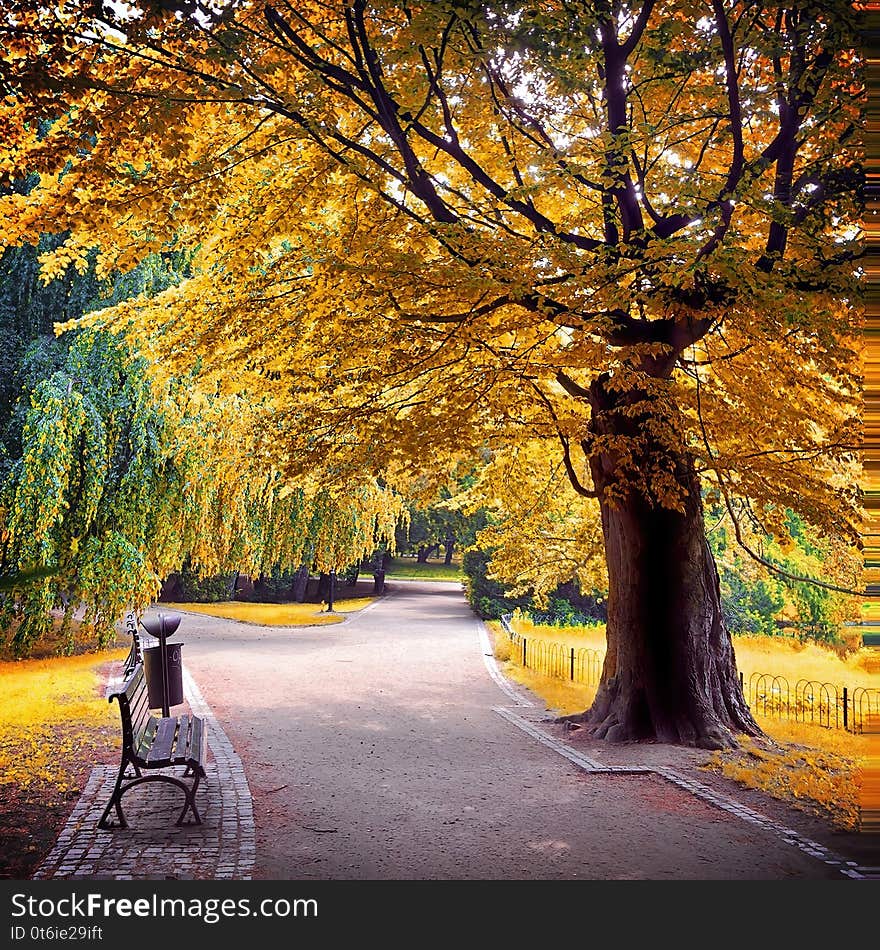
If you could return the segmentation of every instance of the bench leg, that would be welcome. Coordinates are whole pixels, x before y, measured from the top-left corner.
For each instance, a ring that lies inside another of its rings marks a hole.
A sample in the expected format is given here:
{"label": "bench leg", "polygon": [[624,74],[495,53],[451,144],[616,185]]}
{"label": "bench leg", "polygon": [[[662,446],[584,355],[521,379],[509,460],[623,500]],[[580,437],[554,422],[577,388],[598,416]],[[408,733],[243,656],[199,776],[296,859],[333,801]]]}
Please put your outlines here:
{"label": "bench leg", "polygon": [[185,824],[184,819],[188,810],[191,810],[194,818],[193,824],[200,825],[202,821],[195,802],[195,795],[200,783],[201,778],[204,774],[202,768],[190,770],[188,766],[188,770],[195,776],[193,784],[187,792],[186,797],[186,801],[176,823],[178,825]]}
{"label": "bench leg", "polygon": [[[191,770],[196,778],[190,787],[180,779],[173,776],[159,774],[151,775],[140,775],[136,778],[123,784],[124,771],[127,763],[123,763],[111,798],[99,822],[99,828],[110,830],[117,828],[128,828],[128,824],[124,816],[121,805],[122,796],[134,786],[149,782],[168,782],[180,788],[185,793],[185,801],[184,806],[176,822],[177,825],[189,824],[198,825],[202,824],[202,820],[195,803],[195,795],[201,780],[205,773],[201,767]],[[107,817],[114,806],[119,819],[119,825],[107,824]],[[192,811],[194,821],[190,822],[184,822],[187,811]]]}
{"label": "bench leg", "polygon": [[[128,763],[127,757],[123,757],[120,766],[112,795],[98,823],[98,827],[105,830],[111,830],[117,827],[127,829],[128,825],[122,810],[121,801],[123,790],[122,785]],[[114,806],[117,813],[118,825],[110,825],[107,820],[111,810]],[[140,774],[135,765],[136,772]]]}

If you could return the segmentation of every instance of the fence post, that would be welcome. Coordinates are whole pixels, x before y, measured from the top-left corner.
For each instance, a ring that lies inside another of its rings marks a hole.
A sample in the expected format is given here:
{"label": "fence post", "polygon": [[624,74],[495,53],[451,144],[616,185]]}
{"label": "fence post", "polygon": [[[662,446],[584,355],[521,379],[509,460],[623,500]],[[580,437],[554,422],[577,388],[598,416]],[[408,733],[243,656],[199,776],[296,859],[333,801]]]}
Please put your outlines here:
{"label": "fence post", "polygon": [[843,726],[846,731],[848,728],[848,690],[846,686],[843,686],[842,690],[843,706]]}
{"label": "fence post", "polygon": [[570,654],[570,677],[573,682],[575,678],[575,648],[572,646]]}
{"label": "fence post", "polygon": [[522,638],[522,664],[526,669],[527,665],[526,658],[527,660],[527,642],[526,638]]}

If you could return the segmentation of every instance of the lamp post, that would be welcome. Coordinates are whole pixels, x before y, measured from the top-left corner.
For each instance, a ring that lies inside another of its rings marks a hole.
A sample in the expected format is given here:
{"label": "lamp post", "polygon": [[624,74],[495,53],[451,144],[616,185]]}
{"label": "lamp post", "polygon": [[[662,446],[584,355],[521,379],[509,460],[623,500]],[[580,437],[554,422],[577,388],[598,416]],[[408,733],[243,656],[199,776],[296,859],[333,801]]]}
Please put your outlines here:
{"label": "lamp post", "polygon": [[328,606],[327,608],[328,612],[334,612],[334,601],[335,591],[336,571],[332,569],[329,573],[328,594]]}

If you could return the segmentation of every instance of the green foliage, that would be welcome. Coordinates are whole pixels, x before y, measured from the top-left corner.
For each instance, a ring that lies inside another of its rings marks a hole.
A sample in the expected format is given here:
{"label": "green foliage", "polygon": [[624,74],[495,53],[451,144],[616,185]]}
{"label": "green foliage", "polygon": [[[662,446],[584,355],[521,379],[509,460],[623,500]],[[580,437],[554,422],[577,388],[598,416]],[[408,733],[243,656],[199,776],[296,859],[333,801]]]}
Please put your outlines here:
{"label": "green foliage", "polygon": [[447,565],[439,560],[431,560],[420,562],[413,557],[396,559],[391,562],[387,569],[386,575],[388,579],[460,582],[462,578],[461,564],[454,562]]}
{"label": "green foliage", "polygon": [[574,581],[561,584],[548,596],[544,607],[538,608],[530,591],[515,596],[510,594],[504,586],[488,576],[491,566],[493,551],[470,547],[463,556],[464,587],[468,603],[482,619],[496,619],[518,608],[528,613],[535,623],[557,626],[583,626],[606,621],[605,597],[598,591],[583,595]]}
{"label": "green foliage", "polygon": [[191,561],[188,557],[184,562],[179,573],[175,579],[177,583],[175,599],[188,603],[212,603],[232,600],[232,586],[236,575],[227,573],[205,577],[200,576],[193,568]]}
{"label": "green foliage", "polygon": [[[39,342],[24,363],[33,378],[45,374],[29,391],[20,438],[22,455],[8,467],[1,502],[8,515],[4,564],[20,571],[51,568],[56,573],[7,597],[5,611],[18,619],[12,638],[13,651],[22,656],[49,630],[49,610],[61,604],[67,624],[75,610],[83,605],[85,623],[94,627],[100,645],[109,641],[113,623],[137,591],[154,583],[146,554],[159,527],[156,516],[179,485],[167,461],[165,421],[153,400],[142,359],[135,358],[121,340],[108,333],[90,331],[75,336],[59,364],[58,351]],[[41,373],[38,350],[50,357]]]}
{"label": "green foliage", "polygon": [[362,569],[362,565],[360,562],[356,562],[339,573],[339,579],[341,583],[350,586],[356,583]]}
{"label": "green foliage", "polygon": [[517,607],[528,609],[531,603],[531,598],[525,595],[514,597],[508,596],[503,586],[488,577],[488,566],[491,559],[491,551],[471,549],[464,553],[462,560],[462,569],[464,576],[464,587],[466,598],[472,609],[483,619],[498,619],[504,614],[512,611]]}
{"label": "green foliage", "polygon": [[190,256],[177,250],[151,254],[129,273],[97,278],[94,251],[85,252],[76,265],[44,284],[39,274],[39,257],[60,244],[62,237],[43,237],[36,247],[9,248],[0,258],[0,635],[22,657],[51,629],[53,611],[61,610],[67,649],[72,648],[72,618],[78,614],[102,646],[112,637],[114,622],[125,610],[145,606],[160,590],[162,579],[188,561],[182,579],[186,600],[211,601],[229,598],[229,572],[235,567],[253,573],[270,572],[269,585],[288,587],[286,573],[307,561],[325,572],[357,557],[391,532],[397,512],[395,499],[371,482],[348,486],[348,494],[284,485],[274,467],[258,456],[248,399],[191,393],[191,378],[159,381],[144,357],[133,352],[118,334],[93,330],[69,331],[56,340],[53,325],[137,297],[152,297],[186,277]]}
{"label": "green foliage", "polygon": [[[722,524],[709,537],[711,548],[718,564],[723,615],[729,630],[734,633],[773,636],[792,633],[801,639],[830,643],[842,643],[841,625],[845,619],[857,619],[857,603],[854,598],[794,577],[826,579],[830,570],[840,571],[846,560],[836,548],[812,531],[801,516],[789,509],[785,512],[784,521],[789,537],[782,542],[768,534],[759,536],[765,559],[784,573],[776,573],[741,554],[730,531]],[[709,512],[709,518],[718,520],[719,510]]]}
{"label": "green foliage", "polygon": [[294,600],[294,587],[296,572],[276,565],[272,569],[255,580],[252,592],[248,595],[240,594],[237,599],[248,600],[263,603],[282,603]]}
{"label": "green foliage", "polygon": [[[433,503],[421,506],[415,505],[410,506],[407,522],[397,530],[396,548],[401,554],[414,553],[422,556],[429,550],[436,549],[444,554],[454,548],[460,549],[474,543],[477,532],[486,525],[486,515],[483,510],[467,513],[455,506],[451,489],[443,486]],[[459,478],[461,485],[467,482],[468,478]]]}
{"label": "green foliage", "polygon": [[[137,419],[147,392],[134,393],[130,373],[144,370],[121,365],[127,358],[109,336],[68,334],[56,340],[53,325],[132,295],[154,293],[175,283],[187,264],[181,254],[152,255],[130,273],[99,281],[94,270],[95,251],[88,252],[81,272],[73,269],[45,284],[39,277],[39,257],[61,245],[67,235],[43,235],[36,244],[7,248],[0,257],[0,513],[6,515],[7,530],[0,532],[0,574],[3,578],[0,620],[5,630],[17,618],[12,648],[22,655],[50,628],[49,608],[65,603],[65,629],[75,606],[69,598],[86,589],[96,589],[105,575],[120,570],[142,572],[142,556],[127,534],[110,529],[97,536],[96,507],[104,497],[105,480],[110,479],[109,491],[129,492],[128,505],[144,495],[136,479],[150,476],[151,468],[128,472],[127,454],[155,439]],[[104,611],[96,606],[91,616],[109,637]],[[24,181],[15,189],[26,193],[34,182]]]}
{"label": "green foliage", "polygon": [[538,609],[533,606],[528,611],[533,623],[561,627],[586,626],[602,623],[606,618],[604,598],[600,596],[582,597],[576,590],[572,591],[567,590],[569,584],[557,589],[558,593],[567,593],[572,599],[562,596],[549,596],[546,609]]}
{"label": "green foliage", "polygon": [[[43,338],[47,347],[54,346],[54,324],[77,318],[88,312],[137,296],[152,296],[179,281],[187,272],[189,255],[176,251],[150,255],[138,266],[126,274],[115,273],[103,281],[96,276],[95,263],[97,249],[89,250],[82,272],[73,268],[45,283],[40,278],[40,257],[58,248],[70,236],[66,234],[42,235],[37,243],[6,248],[0,255],[0,432],[6,429],[22,388],[34,388],[33,368],[40,365],[44,355],[35,360],[31,345],[34,340]],[[29,191],[28,183],[22,183],[20,190]],[[66,347],[62,346],[54,351],[61,354]]]}
{"label": "green foliage", "polygon": [[22,372],[27,375],[28,367],[22,365],[32,340],[43,337],[50,341],[54,322],[77,317],[84,313],[99,294],[100,286],[92,269],[84,276],[71,272],[44,285],[39,280],[39,255],[60,245],[63,236],[44,236],[36,246],[28,245],[7,248],[0,256],[0,431],[6,429],[23,384]]}
{"label": "green foliage", "polygon": [[95,275],[96,250],[87,253],[84,266],[45,283],[39,276],[39,257],[62,244],[67,235],[43,235],[37,244],[7,248],[0,257],[0,514],[5,515],[6,527],[0,533],[0,573],[3,577],[0,623],[16,654],[23,655],[51,628],[50,610],[60,606],[64,612],[63,629],[69,632],[73,612],[85,606],[85,624],[94,626],[101,644],[111,636],[113,619],[130,593],[155,584],[146,562],[145,546],[157,527],[158,500],[170,486],[161,481],[165,424],[148,388],[145,362],[136,359],[116,335],[91,332],[54,337],[53,325],[138,294],[154,294],[176,282],[186,269],[186,257],[178,253],[152,255],[131,272],[101,280]]}
{"label": "green foliage", "polygon": [[735,569],[722,566],[719,571],[721,592],[722,612],[728,630],[740,634],[776,635],[780,631],[775,619],[785,605],[785,597],[782,585],[770,578],[751,580]]}

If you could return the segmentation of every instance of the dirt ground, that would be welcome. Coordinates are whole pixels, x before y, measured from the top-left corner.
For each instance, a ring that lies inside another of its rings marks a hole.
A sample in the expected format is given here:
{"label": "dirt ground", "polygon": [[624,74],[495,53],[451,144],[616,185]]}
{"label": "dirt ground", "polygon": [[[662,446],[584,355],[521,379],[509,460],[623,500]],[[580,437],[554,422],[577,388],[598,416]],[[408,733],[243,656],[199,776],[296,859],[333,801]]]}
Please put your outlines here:
{"label": "dirt ground", "polygon": [[[70,788],[61,792],[55,784],[45,783],[33,784],[27,788],[0,779],[0,879],[28,880],[53,846],[88,778],[93,764],[117,762],[117,737],[105,730],[80,723],[72,723],[68,728],[77,732],[76,753],[65,753],[58,763]],[[69,749],[67,742],[58,744]]]}

